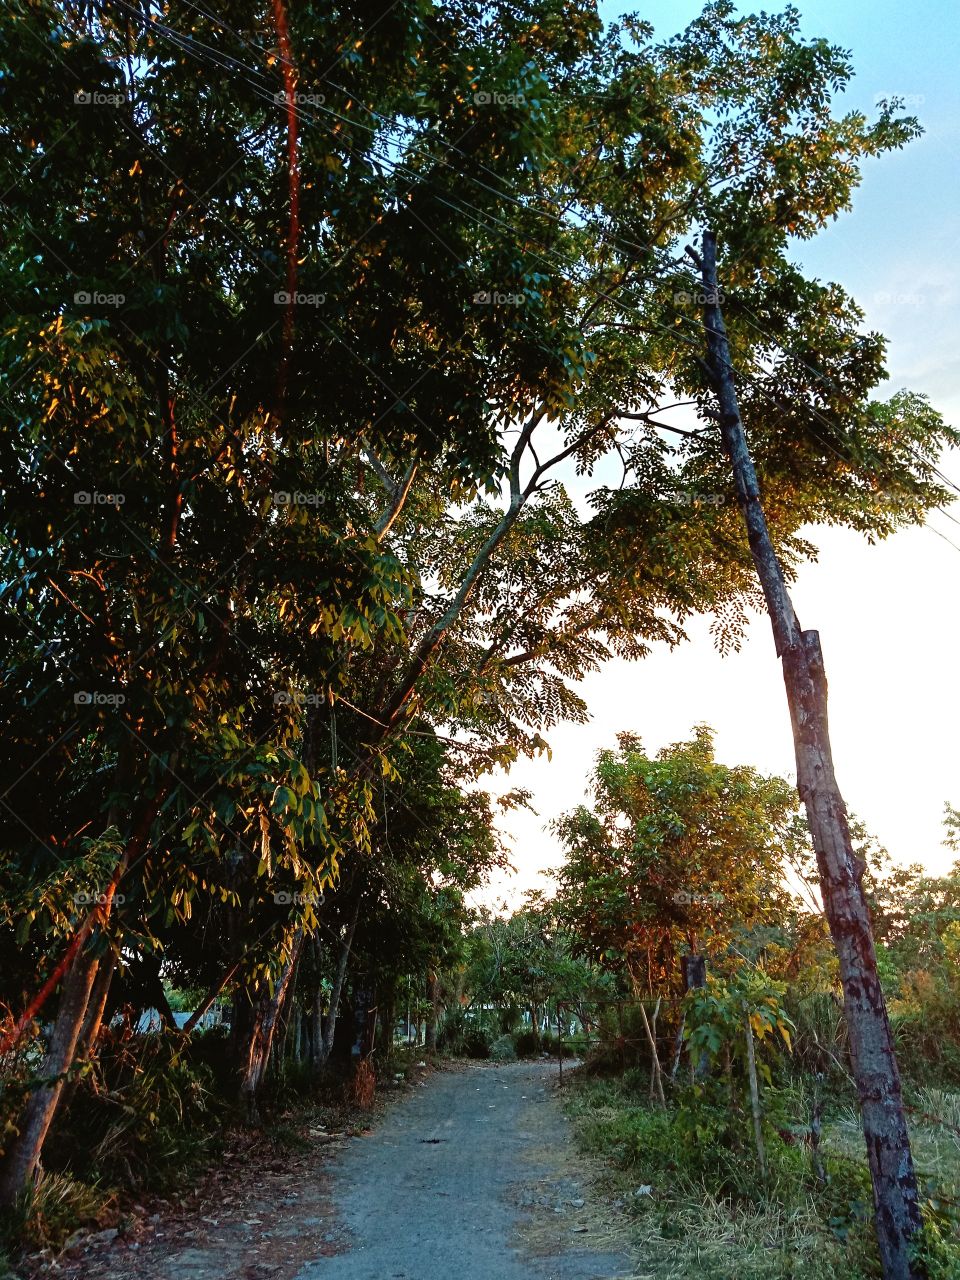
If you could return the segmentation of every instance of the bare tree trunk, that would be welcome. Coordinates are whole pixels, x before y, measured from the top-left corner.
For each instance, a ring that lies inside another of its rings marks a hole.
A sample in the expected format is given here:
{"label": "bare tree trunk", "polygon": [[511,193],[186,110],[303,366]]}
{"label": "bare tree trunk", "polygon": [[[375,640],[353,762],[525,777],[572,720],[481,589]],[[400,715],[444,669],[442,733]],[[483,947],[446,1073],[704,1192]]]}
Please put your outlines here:
{"label": "bare tree trunk", "polygon": [[301,1057],[302,1032],[304,1017],[299,1003],[293,1003],[288,1020],[288,1031],[289,1055],[295,1064],[299,1064]]}
{"label": "bare tree trunk", "polygon": [[426,1034],[425,1047],[428,1052],[435,1053],[437,1048],[437,1044],[439,1013],[439,991],[440,985],[436,974],[431,971],[427,978],[427,995],[430,1005],[430,1011],[428,1016]]}
{"label": "bare tree trunk", "polygon": [[685,1029],[685,1014],[683,1014],[678,1025],[674,1041],[670,1075],[671,1082],[675,1082],[678,1072],[681,1059],[683,1042]]}
{"label": "bare tree trunk", "polygon": [[154,955],[140,955],[138,967],[142,976],[143,985],[147,998],[151,1000],[166,1029],[177,1030],[176,1020],[165,991],[162,980],[160,958]]}
{"label": "bare tree trunk", "polygon": [[247,1122],[257,1125],[260,1121],[257,1099],[270,1057],[275,1031],[303,940],[303,930],[298,929],[292,941],[290,953],[276,981],[272,995],[263,994],[258,1000],[253,1013],[253,1021],[244,1056],[240,1089],[240,1098],[244,1106]]}
{"label": "bare tree trunk", "polygon": [[115,970],[115,959],[113,953],[109,951],[100,958],[86,1013],[75,1050],[77,1057],[86,1056],[93,1052],[102,1026]]}
{"label": "bare tree trunk", "polygon": [[661,1106],[665,1106],[666,1102],[662,1079],[662,1074],[656,1040],[655,1029],[661,1002],[658,997],[653,1014],[652,1024],[648,1017],[642,1001],[638,1001],[639,1007],[651,1053],[651,1070],[649,1094],[651,1101],[657,1100]]}
{"label": "bare tree trunk", "polygon": [[925,1271],[912,1255],[922,1227],[916,1181],[892,1036],[879,978],[869,915],[860,879],[864,868],[854,855],[845,806],[835,777],[827,718],[827,686],[818,632],[801,631],[768,530],[756,476],[740,416],[728,341],[719,303],[715,234],[705,231],[702,267],[709,370],[719,403],[723,445],[730,459],[750,546],[771,619],[790,709],[797,763],[798,790],[805,807],[817,859],[823,903],[838,956],[854,1078],[857,1086],[874,1194],[875,1225],[884,1280],[917,1280]]}
{"label": "bare tree trunk", "polygon": [[236,974],[241,962],[239,960],[230,967],[209,991],[195,1011],[191,1014],[182,1029],[186,1033],[191,1032],[198,1024],[229,982]]}
{"label": "bare tree trunk", "polygon": [[359,900],[352,918],[342,942],[338,965],[331,991],[327,1016],[323,1020],[320,1041],[320,1053],[314,1064],[317,1071],[325,1066],[333,1049],[338,1010],[359,914]]}
{"label": "bare tree trunk", "polygon": [[11,1208],[28,1185],[39,1163],[44,1142],[62,1093],[67,1073],[73,1063],[78,1040],[84,1023],[97,970],[97,959],[87,947],[77,954],[63,981],[60,1004],[48,1045],[38,1073],[41,1083],[31,1095],[20,1122],[18,1135],[10,1146],[0,1169],[0,1206]]}
{"label": "bare tree trunk", "polygon": [[[124,853],[117,865],[101,901],[79,931],[72,945],[77,947],[62,980],[60,1004],[39,1074],[42,1084],[33,1091],[25,1106],[17,1136],[10,1144],[0,1165],[0,1206],[12,1206],[28,1184],[39,1164],[45,1139],[61,1099],[66,1075],[72,1064],[87,1014],[99,961],[94,949],[99,927],[105,926],[112,910],[117,887],[127,868],[146,844],[153,821],[166,792],[162,787],[160,792],[146,803],[135,823]],[[33,1009],[40,1007],[34,1000]],[[111,811],[111,826],[115,818]]]}
{"label": "bare tree trunk", "polygon": [[[690,952],[682,957],[682,968],[685,992],[706,986],[706,957]],[[704,1050],[701,1054],[699,1061],[695,1064],[691,1061],[691,1075],[694,1080],[701,1080],[708,1075],[710,1067],[710,1061],[708,1053]],[[679,1032],[681,1039],[685,1023],[685,1015]]]}
{"label": "bare tree trunk", "polygon": [[397,998],[395,985],[391,983],[385,994],[383,1002],[383,1015],[379,1023],[379,1032],[381,1060],[386,1060],[392,1053],[394,1042],[394,1034],[396,1023],[396,1002]]}
{"label": "bare tree trunk", "polygon": [[318,986],[313,999],[310,1032],[311,1041],[310,1046],[311,1065],[318,1071],[323,1064],[323,1007],[322,991]]}
{"label": "bare tree trunk", "polygon": [[[101,1030],[115,969],[114,954],[110,950],[99,959],[86,1011],[74,1051],[74,1061],[78,1063],[93,1057],[97,1041]],[[78,1085],[78,1078],[66,1080],[56,1107],[65,1112],[71,1104]]]}

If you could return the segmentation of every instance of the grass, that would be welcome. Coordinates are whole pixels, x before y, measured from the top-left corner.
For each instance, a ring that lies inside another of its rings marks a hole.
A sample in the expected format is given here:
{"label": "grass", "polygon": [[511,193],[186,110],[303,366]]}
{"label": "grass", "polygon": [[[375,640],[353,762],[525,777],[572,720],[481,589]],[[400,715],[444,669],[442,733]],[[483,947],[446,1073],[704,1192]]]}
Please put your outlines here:
{"label": "grass", "polygon": [[[60,1248],[78,1228],[97,1229],[110,1219],[116,1207],[116,1195],[97,1184],[83,1182],[65,1173],[44,1171],[29,1195],[15,1211],[5,1216],[0,1241],[0,1249],[10,1257],[25,1249]],[[0,1252],[0,1280],[4,1275],[2,1255]],[[13,1274],[7,1261],[8,1274]]]}
{"label": "grass", "polygon": [[[749,1141],[748,1119],[707,1100],[688,1097],[666,1111],[651,1108],[642,1089],[631,1080],[591,1079],[578,1071],[566,1098],[581,1150],[598,1169],[602,1191],[618,1214],[597,1225],[597,1237],[626,1237],[639,1262],[635,1276],[657,1280],[759,1280],[873,1280],[878,1274],[871,1220],[871,1197],[859,1117],[853,1105],[835,1107],[824,1126],[822,1153],[828,1174],[827,1186],[818,1184],[807,1147],[791,1138],[803,1129],[806,1113],[802,1091],[768,1092],[767,1098],[774,1120],[765,1133],[769,1173],[765,1183]],[[952,1242],[958,1224],[952,1203],[960,1177],[960,1094],[927,1087],[912,1096],[913,1142],[928,1224],[930,1280],[960,1280],[960,1254]]]}

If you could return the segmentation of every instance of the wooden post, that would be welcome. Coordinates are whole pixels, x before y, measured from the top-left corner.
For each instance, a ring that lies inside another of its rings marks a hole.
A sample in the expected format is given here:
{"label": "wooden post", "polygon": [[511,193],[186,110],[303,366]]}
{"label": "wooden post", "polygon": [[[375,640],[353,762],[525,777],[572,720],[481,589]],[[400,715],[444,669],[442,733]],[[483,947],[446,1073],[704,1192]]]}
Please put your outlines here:
{"label": "wooden post", "polygon": [[799,795],[805,807],[817,859],[823,904],[838,957],[854,1077],[858,1092],[874,1194],[874,1219],[884,1280],[919,1280],[925,1270],[913,1257],[921,1226],[916,1180],[901,1093],[900,1078],[884,999],[878,976],[874,940],[860,878],[865,868],[853,851],[844,802],[835,777],[827,717],[827,685],[818,632],[801,631],[766,521],[757,478],[741,419],[730,350],[720,305],[714,232],[704,232],[702,261],[688,250],[701,269],[704,288],[707,368],[720,408],[719,420],[723,446],[732,465],[738,503],[745,523],[750,548],[765,597],[783,673],[795,744]]}

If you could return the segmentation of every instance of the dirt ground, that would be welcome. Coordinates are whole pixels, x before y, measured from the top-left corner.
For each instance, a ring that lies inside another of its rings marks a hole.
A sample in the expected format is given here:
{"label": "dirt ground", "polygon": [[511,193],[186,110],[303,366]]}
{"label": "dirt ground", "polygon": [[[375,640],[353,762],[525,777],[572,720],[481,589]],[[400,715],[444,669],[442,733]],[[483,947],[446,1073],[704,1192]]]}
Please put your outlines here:
{"label": "dirt ground", "polygon": [[232,1148],[222,1166],[196,1188],[131,1216],[119,1229],[82,1239],[58,1256],[37,1261],[32,1275],[78,1280],[274,1280],[611,1280],[633,1273],[628,1259],[591,1247],[591,1193],[570,1143],[569,1128],[555,1098],[556,1062],[504,1064],[469,1064],[423,1076],[364,1131],[338,1132],[314,1126],[303,1131],[293,1151],[250,1137],[248,1145]]}

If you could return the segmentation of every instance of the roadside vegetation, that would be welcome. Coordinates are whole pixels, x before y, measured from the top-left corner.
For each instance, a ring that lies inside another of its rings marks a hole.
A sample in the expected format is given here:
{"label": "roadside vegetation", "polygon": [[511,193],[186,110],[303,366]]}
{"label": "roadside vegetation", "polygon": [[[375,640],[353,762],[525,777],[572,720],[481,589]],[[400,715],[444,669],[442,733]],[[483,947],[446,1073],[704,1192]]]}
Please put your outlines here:
{"label": "roadside vegetation", "polygon": [[[871,1227],[872,1206],[836,967],[816,898],[809,854],[790,791],[781,781],[716,764],[708,731],[700,729],[695,738],[647,758],[636,739],[623,735],[618,750],[602,753],[596,773],[596,805],[575,811],[560,823],[568,851],[555,908],[573,946],[613,982],[621,1002],[600,1005],[594,1041],[571,1085],[568,1103],[584,1151],[603,1159],[602,1185],[632,1220],[630,1236],[651,1275],[725,1277],[871,1277],[879,1274]],[[950,1280],[960,1275],[960,966],[960,864],[948,876],[930,877],[919,867],[892,870],[883,851],[860,829],[860,849],[904,1085],[925,1224],[922,1257],[929,1276]],[[702,986],[689,986],[691,954],[703,959]],[[955,815],[948,811],[947,842],[956,847]]]}

